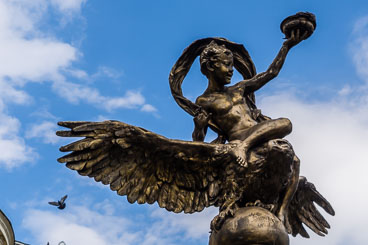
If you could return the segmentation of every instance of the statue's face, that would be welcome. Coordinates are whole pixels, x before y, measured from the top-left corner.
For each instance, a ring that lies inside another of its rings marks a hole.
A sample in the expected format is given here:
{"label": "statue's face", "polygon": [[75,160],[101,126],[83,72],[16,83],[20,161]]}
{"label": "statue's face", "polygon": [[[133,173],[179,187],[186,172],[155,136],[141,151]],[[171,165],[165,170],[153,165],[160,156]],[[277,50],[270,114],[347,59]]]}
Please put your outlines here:
{"label": "statue's face", "polygon": [[230,84],[233,73],[233,57],[228,55],[224,53],[222,53],[217,56],[217,59],[214,64],[212,68],[213,68],[212,75],[215,81],[216,81],[221,84]]}

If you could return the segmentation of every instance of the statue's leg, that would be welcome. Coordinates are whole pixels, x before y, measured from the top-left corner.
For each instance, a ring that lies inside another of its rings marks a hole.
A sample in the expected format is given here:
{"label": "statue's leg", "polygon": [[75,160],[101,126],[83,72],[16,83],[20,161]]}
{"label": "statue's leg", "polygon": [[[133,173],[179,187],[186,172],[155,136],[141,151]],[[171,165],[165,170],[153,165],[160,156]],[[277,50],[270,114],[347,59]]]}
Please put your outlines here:
{"label": "statue's leg", "polygon": [[299,159],[295,154],[294,157],[292,165],[292,175],[290,180],[286,188],[286,192],[283,198],[282,197],[282,202],[279,210],[277,214],[278,218],[284,223],[285,227],[288,232],[291,232],[291,228],[288,219],[288,208],[291,201],[297,189],[298,185],[300,168],[300,161]]}
{"label": "statue's leg", "polygon": [[[238,204],[237,204],[243,193],[244,192],[239,189],[238,183],[232,180],[234,180],[235,176],[232,176],[232,178],[229,178],[224,184],[223,182],[224,188],[224,189],[228,191],[224,194],[223,201],[219,209],[219,213],[211,222],[211,229],[212,231],[216,231],[220,230],[225,220],[229,217],[233,217],[236,211],[239,207]],[[231,164],[226,166],[226,172],[231,172],[235,173],[235,171],[231,171],[234,167],[239,168],[235,164]]]}
{"label": "statue's leg", "polygon": [[240,132],[234,135],[233,139],[230,139],[230,143],[237,143],[237,147],[234,147],[233,152],[237,158],[238,163],[243,166],[246,166],[246,156],[249,149],[254,146],[260,143],[269,141],[270,140],[278,138],[282,138],[289,134],[292,129],[292,125],[289,119],[285,118],[276,119],[264,121],[252,127],[245,131]]}
{"label": "statue's leg", "polygon": [[219,214],[216,216],[214,218],[211,222],[210,229],[211,227],[211,231],[219,231],[221,228],[226,219],[230,217],[233,217],[235,213],[238,209],[237,200],[238,202],[239,198],[232,198],[227,200],[226,200],[224,204],[220,207]]}

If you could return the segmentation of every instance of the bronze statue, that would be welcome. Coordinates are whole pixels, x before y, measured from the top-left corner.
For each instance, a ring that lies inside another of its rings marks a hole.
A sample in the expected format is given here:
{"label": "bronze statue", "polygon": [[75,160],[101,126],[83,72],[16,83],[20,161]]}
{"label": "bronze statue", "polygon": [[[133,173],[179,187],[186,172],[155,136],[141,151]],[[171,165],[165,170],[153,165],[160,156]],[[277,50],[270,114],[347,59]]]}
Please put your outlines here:
{"label": "bronze statue", "polygon": [[[175,100],[183,109],[194,117],[193,142],[178,140],[171,140],[141,128],[116,121],[94,122],[59,122],[59,126],[68,127],[70,131],[58,131],[57,135],[65,137],[86,137],[83,139],[60,148],[62,152],[73,152],[57,160],[69,168],[108,185],[120,195],[127,195],[128,202],[141,204],[158,202],[159,206],[169,211],[190,213],[202,211],[205,207],[214,206],[219,207],[220,212],[211,222],[211,230],[210,245],[241,244],[289,244],[288,234],[310,237],[302,225],[303,223],[319,235],[327,234],[328,223],[314,206],[314,201],[330,214],[334,216],[334,211],[328,202],[305,177],[299,177],[299,161],[289,143],[282,138],[291,132],[291,123],[287,118],[271,119],[261,114],[255,104],[254,92],[276,77],[280,70],[290,49],[312,34],[316,26],[315,17],[309,13],[298,13],[285,19],[280,27],[286,38],[277,56],[266,71],[258,74],[248,53],[242,45],[231,42],[223,38],[207,38],[198,40],[187,47],[172,69],[169,78],[171,90]],[[193,62],[200,55],[201,72],[208,78],[208,88],[194,103],[184,97],[181,89],[181,85]],[[208,126],[218,133],[218,138],[210,143],[203,142]],[[229,87],[233,73],[233,65],[245,79]]]}

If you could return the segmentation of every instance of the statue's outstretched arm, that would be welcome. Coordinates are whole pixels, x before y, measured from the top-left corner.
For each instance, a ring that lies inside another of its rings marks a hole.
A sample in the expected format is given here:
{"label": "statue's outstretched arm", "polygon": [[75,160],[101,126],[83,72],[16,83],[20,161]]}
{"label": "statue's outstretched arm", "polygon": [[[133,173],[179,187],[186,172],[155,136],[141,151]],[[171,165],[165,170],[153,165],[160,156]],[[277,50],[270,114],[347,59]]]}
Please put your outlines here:
{"label": "statue's outstretched arm", "polygon": [[292,31],[290,36],[283,44],[279,52],[276,57],[266,71],[258,74],[252,78],[247,80],[244,80],[234,85],[238,87],[242,87],[246,93],[250,93],[255,91],[259,89],[263,86],[268,82],[277,76],[281,69],[288,53],[291,48],[306,38],[307,32],[301,34],[299,29]]}

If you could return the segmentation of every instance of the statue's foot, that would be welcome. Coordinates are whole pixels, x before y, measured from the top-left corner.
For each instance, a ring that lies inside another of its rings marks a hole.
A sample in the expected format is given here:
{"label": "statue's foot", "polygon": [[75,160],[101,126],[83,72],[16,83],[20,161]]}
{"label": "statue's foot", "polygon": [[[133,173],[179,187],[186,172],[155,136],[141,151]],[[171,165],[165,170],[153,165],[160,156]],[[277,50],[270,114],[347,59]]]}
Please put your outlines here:
{"label": "statue's foot", "polygon": [[275,205],[271,204],[265,204],[260,201],[261,200],[257,200],[254,202],[249,202],[245,204],[245,207],[259,207],[269,210],[270,212],[274,212],[273,211],[275,207]]}
{"label": "statue's foot", "polygon": [[219,231],[221,228],[223,224],[228,217],[234,217],[235,212],[237,209],[237,207],[233,206],[232,207],[228,207],[224,210],[219,213],[211,222],[211,223],[210,227],[212,231]]}
{"label": "statue's foot", "polygon": [[247,155],[248,150],[248,146],[246,143],[242,142],[238,143],[232,143],[235,145],[231,148],[230,152],[235,158],[237,163],[241,166],[243,167],[247,167],[248,165],[246,157]]}

